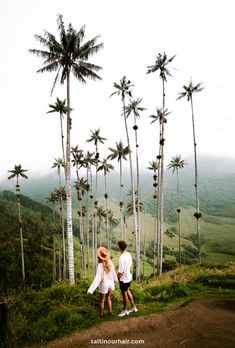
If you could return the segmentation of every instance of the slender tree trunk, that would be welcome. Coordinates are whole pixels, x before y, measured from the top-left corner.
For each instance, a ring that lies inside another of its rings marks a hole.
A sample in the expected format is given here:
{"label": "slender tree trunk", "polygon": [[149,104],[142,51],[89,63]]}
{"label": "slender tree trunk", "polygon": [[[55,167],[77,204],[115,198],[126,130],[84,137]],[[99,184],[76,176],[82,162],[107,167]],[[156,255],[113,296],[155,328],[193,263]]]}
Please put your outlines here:
{"label": "slender tree trunk", "polygon": [[181,220],[180,211],[179,194],[179,182],[178,169],[176,169],[177,177],[177,206],[178,222],[178,231],[179,241],[178,239],[179,247],[178,245],[179,251],[179,264],[181,267]]}
{"label": "slender tree trunk", "polygon": [[65,238],[65,231],[64,224],[65,226],[64,217],[64,210],[63,201],[62,197],[60,198],[61,202],[61,217],[62,233],[62,238],[63,254],[63,279],[65,280],[67,278],[66,275],[67,271],[66,270],[66,255]]}
{"label": "slender tree trunk", "polygon": [[135,190],[133,173],[133,169],[131,152],[129,136],[127,124],[127,122],[125,110],[125,99],[123,99],[123,108],[125,125],[127,140],[127,142],[129,150],[129,159],[130,167],[131,187],[132,197],[133,211],[134,233],[135,237],[136,253],[136,280],[139,280],[140,276],[140,263],[138,245],[138,231],[137,222],[136,209],[135,194]]}
{"label": "slender tree trunk", "polygon": [[145,272],[145,266],[146,250],[146,233],[147,229],[146,218],[146,205],[144,205],[145,222],[144,235],[144,246],[143,250],[144,248],[143,253],[143,263],[142,276],[144,280]]}
{"label": "slender tree trunk", "polygon": [[160,276],[162,272],[163,252],[163,244],[164,224],[164,127],[165,99],[165,86],[164,81],[162,78],[163,92],[163,104],[162,111],[163,115],[161,121],[161,129],[160,150],[160,157],[161,155],[160,162],[160,265],[159,274]]}
{"label": "slender tree trunk", "polygon": [[[139,277],[138,279],[140,279],[140,256],[141,250],[140,241],[141,237],[140,218],[140,184],[139,165],[138,148],[139,144],[138,146],[137,130],[135,130],[135,134],[136,152],[136,164],[137,180],[136,178],[137,186],[137,232],[138,230],[137,236],[138,252],[137,259],[139,263],[139,267],[138,271]],[[136,127],[136,116],[134,116],[135,125]]]}
{"label": "slender tree trunk", "polygon": [[190,101],[191,101],[192,119],[193,134],[194,150],[194,154],[195,174],[195,182],[194,186],[195,188],[196,208],[197,217],[196,215],[197,226],[197,230],[198,246],[198,261],[200,265],[202,261],[201,258],[201,239],[200,222],[200,218],[199,214],[200,214],[199,202],[198,183],[198,171],[197,156],[197,152],[196,148],[197,144],[196,143],[195,128],[194,117],[193,102],[192,95]]}
{"label": "slender tree trunk", "polygon": [[24,252],[23,236],[22,223],[21,210],[20,199],[20,195],[19,197],[20,191],[20,186],[18,182],[18,177],[17,179],[16,190],[17,202],[18,210],[19,224],[20,234],[21,252],[21,257],[22,271],[22,275],[23,283],[25,280],[25,269]]}
{"label": "slender tree trunk", "polygon": [[58,234],[58,269],[59,275],[58,273],[59,281],[60,283],[62,280],[61,264],[61,244],[60,231]]}
{"label": "slender tree trunk", "polygon": [[[86,266],[87,270],[89,269],[90,259],[90,233],[89,216],[89,191],[93,190],[91,189],[92,181],[91,181],[89,189],[86,194],[86,203],[87,207],[86,218],[86,229],[87,247],[87,262]],[[89,186],[89,163],[87,166],[87,182]]]}
{"label": "slender tree trunk", "polygon": [[73,236],[73,232],[72,209],[72,200],[71,191],[72,187],[71,180],[71,145],[70,132],[71,128],[70,105],[70,70],[67,73],[67,109],[68,107],[67,114],[67,129],[66,164],[66,192],[67,200],[66,198],[67,210],[67,229],[68,251],[68,260],[69,280],[71,285],[75,285],[74,266],[74,255]]}
{"label": "slender tree trunk", "polygon": [[119,200],[120,208],[120,239],[123,240],[124,238],[124,233],[123,216],[123,192],[122,175],[122,158],[120,158],[120,202]]}

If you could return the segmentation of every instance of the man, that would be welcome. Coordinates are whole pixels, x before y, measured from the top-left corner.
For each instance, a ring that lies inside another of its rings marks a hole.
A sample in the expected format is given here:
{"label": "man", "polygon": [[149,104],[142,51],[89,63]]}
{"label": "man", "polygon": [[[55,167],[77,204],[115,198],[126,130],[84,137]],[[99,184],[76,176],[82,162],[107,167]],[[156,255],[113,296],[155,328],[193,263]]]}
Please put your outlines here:
{"label": "man", "polygon": [[[129,314],[133,312],[137,312],[138,310],[135,305],[134,302],[133,296],[130,290],[130,286],[132,279],[131,269],[132,263],[132,258],[130,253],[126,251],[127,245],[125,241],[121,240],[118,242],[118,246],[121,253],[121,255],[119,259],[118,276],[120,288],[122,292],[123,300],[123,309],[120,314],[117,315],[121,317]],[[128,300],[130,301],[132,307],[128,312],[127,308]]]}

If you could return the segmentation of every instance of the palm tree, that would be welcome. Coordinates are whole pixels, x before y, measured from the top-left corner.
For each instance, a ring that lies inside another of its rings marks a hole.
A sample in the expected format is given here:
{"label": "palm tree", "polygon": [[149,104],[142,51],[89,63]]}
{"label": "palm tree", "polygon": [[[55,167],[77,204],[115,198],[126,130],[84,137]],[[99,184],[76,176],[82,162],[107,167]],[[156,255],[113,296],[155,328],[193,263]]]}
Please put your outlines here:
{"label": "palm tree", "polygon": [[55,157],[54,161],[55,160],[51,168],[57,168],[57,172],[59,180],[59,186],[63,185],[62,184],[61,175],[61,167],[65,167],[65,163],[62,158],[58,158],[56,159]]}
{"label": "palm tree", "polygon": [[[138,232],[137,219],[136,210],[135,203],[136,205],[135,193],[135,189],[133,171],[132,158],[132,154],[130,144],[129,134],[128,130],[126,112],[126,96],[132,97],[132,90],[131,90],[133,86],[131,83],[131,81],[126,79],[126,75],[120,80],[120,84],[116,83],[115,82],[113,86],[117,90],[111,94],[111,96],[116,95],[121,96],[122,105],[123,109],[123,113],[125,125],[126,135],[127,139],[127,143],[129,150],[129,158],[130,170],[131,184],[133,211],[133,216],[134,230],[136,249],[136,256],[140,255],[138,248]],[[136,259],[136,280],[140,279],[140,261],[137,256]]]}
{"label": "palm tree", "polygon": [[98,176],[97,174],[99,161],[99,157],[98,144],[100,143],[104,144],[104,141],[107,140],[107,139],[101,136],[100,133],[100,129],[98,129],[94,131],[91,131],[91,137],[86,141],[89,142],[94,142],[96,152],[95,156],[96,174],[96,178],[95,195],[95,201],[97,200],[97,196],[98,182]]}
{"label": "palm tree", "polygon": [[153,197],[156,202],[155,216],[154,219],[154,240],[153,253],[154,257],[153,262],[153,274],[155,277],[156,271],[156,266],[158,266],[159,262],[160,255],[159,254],[160,249],[159,242],[160,241],[159,234],[158,223],[159,219],[158,212],[159,212],[158,207],[158,200],[157,200],[159,192],[158,191],[159,183],[158,185],[158,180],[159,176],[157,174],[159,170],[159,161],[153,161],[148,163],[151,165],[146,169],[153,170],[154,174],[153,176],[154,182],[153,184],[154,188],[154,193]]}
{"label": "palm tree", "polygon": [[55,36],[47,31],[44,31],[44,36],[35,35],[35,38],[46,48],[42,50],[32,49],[28,51],[44,59],[44,66],[37,72],[56,72],[56,76],[53,85],[51,93],[59,79],[61,84],[67,83],[66,87],[67,101],[67,130],[66,153],[66,181],[67,203],[67,226],[68,248],[69,276],[70,285],[75,283],[74,270],[73,230],[72,223],[72,202],[71,191],[72,187],[71,182],[71,155],[70,146],[71,140],[70,133],[72,125],[72,122],[70,114],[70,81],[72,73],[81,83],[86,83],[86,78],[90,78],[94,80],[101,79],[97,74],[101,69],[101,67],[88,62],[89,58],[103,47],[103,43],[97,43],[99,36],[97,36],[87,42],[83,43],[85,36],[85,26],[81,27],[78,31],[74,29],[70,22],[66,31],[62,16],[60,13],[57,20],[59,36],[59,40],[57,40]]}
{"label": "palm tree", "polygon": [[173,175],[176,171],[177,177],[177,211],[176,209],[178,216],[178,226],[179,246],[179,263],[181,266],[181,221],[180,216],[181,208],[180,210],[179,185],[179,175],[178,171],[183,168],[185,164],[185,160],[182,160],[180,155],[176,155],[174,158],[173,156],[168,166],[167,167],[168,169],[172,169],[173,171]]}
{"label": "palm tree", "polygon": [[119,167],[120,185],[119,206],[120,208],[120,238],[123,239],[124,239],[124,235],[123,216],[123,190],[122,173],[123,169],[122,168],[122,162],[123,160],[127,160],[127,157],[125,157],[129,154],[129,150],[130,151],[128,146],[124,147],[122,141],[120,140],[118,144],[116,141],[116,149],[114,148],[110,148],[108,149],[112,152],[111,153],[107,158],[113,160],[117,158],[117,159],[119,163]]}
{"label": "palm tree", "polygon": [[[89,254],[90,246],[90,241],[89,234],[90,230],[89,219],[89,192],[91,193],[90,196],[91,200],[93,200],[92,187],[92,165],[96,165],[95,164],[94,152],[92,153],[88,151],[84,155],[80,165],[85,168],[86,168],[87,176],[86,181],[87,179],[88,188],[86,196],[86,207],[87,205],[86,214],[86,227],[87,247],[87,268],[89,268],[90,252]],[[93,264],[94,266],[95,262],[95,250],[93,250],[92,252],[93,258],[92,256]]]}
{"label": "palm tree", "polygon": [[66,192],[64,187],[62,187],[61,172],[61,167],[65,167],[65,165],[62,159],[60,158],[56,159],[52,166],[52,168],[57,168],[57,172],[59,180],[59,189],[55,191],[56,195],[57,198],[60,204],[60,219],[62,235],[62,239],[63,259],[63,279],[66,279],[66,260],[65,241],[65,232],[64,213],[64,206],[63,201],[65,200],[66,196]]}
{"label": "palm tree", "polygon": [[[55,227],[55,205],[57,200],[56,196],[54,192],[51,192],[50,196],[46,198],[46,201],[53,204],[53,224]],[[55,235],[53,232],[53,279],[55,282],[56,278],[56,252],[55,239]]]}
{"label": "palm tree", "polygon": [[198,180],[198,172],[197,153],[196,149],[197,143],[196,145],[195,124],[194,119],[193,98],[193,94],[201,92],[204,88],[202,87],[202,83],[198,83],[198,84],[194,86],[191,80],[188,86],[184,85],[183,88],[183,92],[179,93],[179,97],[177,98],[178,100],[185,97],[186,97],[188,102],[189,100],[191,104],[192,124],[193,132],[194,154],[195,179],[195,183],[194,185],[195,189],[196,207],[196,211],[194,215],[197,221],[197,228],[198,248],[198,260],[201,265],[201,237],[200,224],[200,220],[201,214],[199,204]]}
{"label": "palm tree", "polygon": [[80,225],[79,224],[80,230],[80,248],[81,254],[80,252],[81,267],[81,271],[83,271],[85,275],[86,273],[86,268],[85,253],[84,234],[84,229],[83,216],[86,211],[83,206],[82,203],[82,199],[85,193],[85,192],[89,191],[89,186],[87,182],[87,180],[85,180],[77,175],[77,180],[74,185],[76,189],[79,203],[79,208],[78,212]]}
{"label": "palm tree", "polygon": [[160,130],[159,153],[160,160],[159,177],[159,215],[160,239],[161,237],[160,246],[160,255],[159,272],[158,270],[159,276],[162,272],[163,248],[163,242],[164,220],[163,204],[164,194],[164,141],[165,143],[164,134],[164,116],[166,111],[165,104],[165,84],[167,81],[167,76],[171,76],[171,75],[168,69],[168,65],[174,60],[175,56],[168,59],[165,52],[162,54],[158,53],[154,65],[147,67],[147,74],[152,73],[159,71],[159,75],[161,79],[162,83],[162,113],[163,117],[161,117],[160,126]]}
{"label": "palm tree", "polygon": [[66,256],[65,237],[65,233],[64,224],[65,226],[64,217],[64,205],[63,203],[66,199],[66,190],[64,186],[61,186],[57,189],[55,189],[55,196],[60,204],[60,217],[62,236],[62,242],[63,260],[63,278],[65,281],[66,277]]}
{"label": "palm tree", "polygon": [[25,271],[24,252],[23,238],[22,221],[21,207],[20,200],[20,189],[19,178],[20,176],[26,179],[28,179],[28,176],[24,173],[28,171],[28,170],[22,168],[21,165],[22,164],[16,165],[15,165],[13,170],[8,170],[11,174],[8,178],[9,180],[15,177],[16,177],[16,193],[18,210],[19,226],[20,233],[21,251],[22,274],[23,283],[25,280]]}
{"label": "palm tree", "polygon": [[[94,219],[93,228],[94,228],[93,232],[94,234],[94,238],[95,246],[94,244],[95,251],[97,248],[97,218],[96,211],[98,207],[97,191],[98,189],[98,171],[99,159],[99,155],[98,144],[101,143],[103,144],[106,139],[100,135],[100,129],[98,129],[94,131],[91,131],[91,137],[86,141],[89,142],[94,142],[95,148],[95,165],[96,169],[95,184],[95,191],[94,204],[94,208],[95,210],[93,215]],[[93,258],[94,262],[93,267],[93,271],[95,274],[96,270],[96,264],[94,256]]]}
{"label": "palm tree", "polygon": [[[105,192],[104,196],[105,200],[105,208],[107,212],[108,210],[108,200],[107,183],[107,173],[108,173],[115,168],[114,167],[112,164],[108,163],[108,159],[103,159],[100,166],[98,167],[98,171],[103,171],[104,173],[104,184]],[[110,240],[108,232],[108,219],[106,219],[106,233],[108,244],[108,249],[110,249],[110,244],[109,242]]]}
{"label": "palm tree", "polygon": [[[49,107],[52,109],[46,113],[51,113],[58,112],[60,116],[60,121],[61,137],[62,153],[63,163],[66,163],[65,155],[64,142],[63,124],[63,116],[68,113],[67,112],[66,100],[61,100],[57,97],[55,104],[49,104]],[[69,110],[72,111],[72,109]],[[64,167],[65,169],[65,166]]]}
{"label": "palm tree", "polygon": [[[158,274],[161,274],[162,270],[163,246],[163,220],[160,219],[163,218],[163,205],[161,193],[163,193],[162,179],[164,179],[164,175],[162,175],[163,171],[162,163],[163,153],[164,140],[163,135],[163,126],[167,121],[167,117],[170,113],[166,108],[163,112],[163,108],[156,108],[156,115],[151,115],[148,117],[152,118],[151,124],[159,120],[159,153],[157,157],[158,162],[157,169],[157,181],[156,185],[157,189],[156,197],[157,195],[156,207],[157,211],[156,218],[156,224],[155,224],[157,239],[157,270]],[[155,269],[154,272],[155,275]]]}
{"label": "palm tree", "polygon": [[108,235],[109,235],[108,248],[110,250],[110,254],[111,256],[112,248],[112,228],[116,226],[117,226],[118,222],[117,219],[114,218],[114,213],[113,213],[110,209],[106,210],[106,217],[105,215],[106,224],[107,226],[108,224],[110,229]]}
{"label": "palm tree", "polygon": [[[137,228],[138,232],[137,237],[138,249],[139,255],[137,255],[137,260],[140,268],[140,237],[141,233],[140,218],[140,206],[139,208],[140,200],[140,182],[139,167],[139,163],[138,148],[139,148],[137,132],[138,128],[137,123],[137,117],[140,118],[140,112],[146,110],[145,108],[140,106],[141,101],[143,100],[138,98],[139,99],[134,100],[130,100],[129,106],[128,104],[125,109],[126,113],[126,117],[129,117],[132,112],[134,116],[134,124],[133,128],[135,132],[135,136],[136,156],[136,171],[137,175],[136,186],[137,193],[138,193],[136,202],[137,204]],[[140,274],[140,270],[138,270],[139,275]]]}

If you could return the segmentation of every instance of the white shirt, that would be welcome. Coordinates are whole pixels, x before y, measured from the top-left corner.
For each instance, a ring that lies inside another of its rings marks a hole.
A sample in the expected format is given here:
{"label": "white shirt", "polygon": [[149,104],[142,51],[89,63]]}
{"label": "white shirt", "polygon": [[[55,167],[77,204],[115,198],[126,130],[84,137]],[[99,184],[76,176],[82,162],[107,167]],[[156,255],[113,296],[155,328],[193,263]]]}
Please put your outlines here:
{"label": "white shirt", "polygon": [[132,258],[130,253],[126,251],[124,251],[121,255],[119,259],[119,264],[118,273],[122,273],[122,275],[119,280],[125,283],[128,283],[132,281],[132,277],[131,270],[130,271],[132,264]]}
{"label": "white shirt", "polygon": [[97,267],[97,271],[94,279],[91,285],[88,290],[89,293],[92,294],[98,286],[99,292],[103,294],[107,294],[110,289],[113,290],[115,289],[115,286],[114,281],[118,282],[117,276],[114,267],[113,262],[109,259],[110,272],[106,273],[104,270],[103,264],[104,263],[100,262]]}

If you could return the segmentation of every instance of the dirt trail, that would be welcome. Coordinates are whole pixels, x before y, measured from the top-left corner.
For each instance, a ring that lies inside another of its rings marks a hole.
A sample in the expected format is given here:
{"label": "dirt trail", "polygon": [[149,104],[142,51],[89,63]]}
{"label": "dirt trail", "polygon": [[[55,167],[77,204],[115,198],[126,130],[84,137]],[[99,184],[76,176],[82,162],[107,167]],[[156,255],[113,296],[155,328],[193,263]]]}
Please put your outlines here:
{"label": "dirt trail", "polygon": [[[52,342],[45,347],[50,348],[72,348],[111,347],[115,348],[126,347],[139,347],[143,348],[150,347],[156,348],[160,347],[169,348],[174,348],[178,347],[183,348],[235,348],[235,302],[227,300],[199,300],[180,308],[181,309],[140,317],[130,317],[125,320],[104,322],[92,328],[80,333],[75,333],[68,337]],[[127,344],[128,340],[144,340],[144,344],[138,343]],[[99,340],[110,340],[108,344],[101,344]],[[117,344],[113,342],[119,340]]]}

